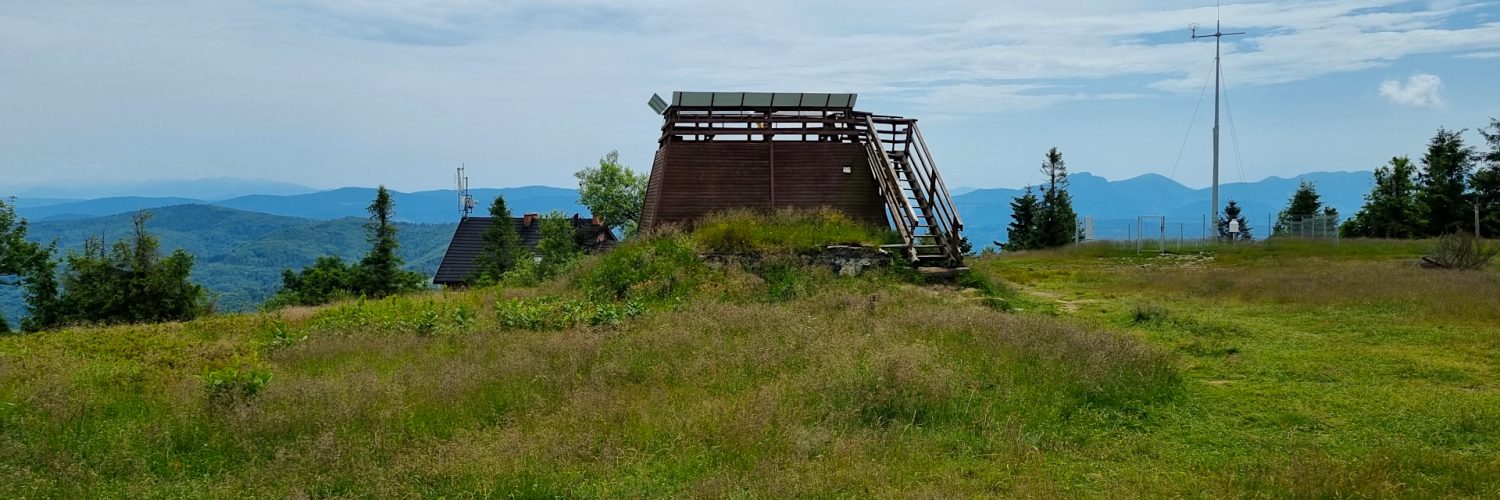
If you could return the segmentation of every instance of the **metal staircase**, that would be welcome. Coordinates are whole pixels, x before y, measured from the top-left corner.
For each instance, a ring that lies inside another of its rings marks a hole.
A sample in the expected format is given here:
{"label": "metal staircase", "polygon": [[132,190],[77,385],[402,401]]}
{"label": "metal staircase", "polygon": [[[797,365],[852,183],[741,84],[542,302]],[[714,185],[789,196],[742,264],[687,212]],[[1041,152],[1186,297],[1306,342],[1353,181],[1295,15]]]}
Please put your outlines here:
{"label": "metal staircase", "polygon": [[902,243],[888,246],[901,249],[915,266],[955,269],[962,266],[963,259],[962,224],[947,188],[938,172],[915,119],[867,114],[863,118],[864,139],[869,166],[880,187],[893,226],[902,239]]}

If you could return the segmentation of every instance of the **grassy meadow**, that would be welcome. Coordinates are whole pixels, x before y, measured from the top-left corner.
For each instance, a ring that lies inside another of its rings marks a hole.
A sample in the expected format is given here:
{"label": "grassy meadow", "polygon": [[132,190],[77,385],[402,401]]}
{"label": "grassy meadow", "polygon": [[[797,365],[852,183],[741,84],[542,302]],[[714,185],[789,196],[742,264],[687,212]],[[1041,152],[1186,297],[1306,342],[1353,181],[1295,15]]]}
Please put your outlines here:
{"label": "grassy meadow", "polygon": [[[96,327],[0,338],[0,489],[7,497],[648,496],[889,496],[1495,497],[1500,485],[1500,269],[1469,273],[1420,269],[1410,262],[1426,248],[1425,242],[1272,242],[1177,256],[1142,255],[1110,244],[980,258],[959,285],[918,284],[901,268],[843,278],[774,252],[802,248],[810,232],[857,241],[882,237],[814,220],[785,226],[774,242],[747,240],[724,225],[639,239],[538,286],[433,293],[256,314],[219,316],[183,324]],[[752,248],[764,253],[754,264],[709,266],[696,258],[702,248]]]}

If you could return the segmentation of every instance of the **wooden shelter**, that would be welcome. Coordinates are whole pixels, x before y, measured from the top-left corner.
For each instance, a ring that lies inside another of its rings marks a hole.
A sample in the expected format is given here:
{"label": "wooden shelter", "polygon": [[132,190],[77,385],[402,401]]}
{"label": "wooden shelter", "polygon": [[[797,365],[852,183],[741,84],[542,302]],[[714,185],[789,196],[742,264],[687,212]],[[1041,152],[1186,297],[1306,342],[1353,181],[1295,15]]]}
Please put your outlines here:
{"label": "wooden shelter", "polygon": [[[485,246],[483,235],[494,222],[492,217],[473,217],[465,216],[460,222],[433,279],[433,283],[450,287],[465,286],[477,277],[478,259]],[[617,236],[598,217],[584,218],[576,214],[569,219],[574,228],[574,238],[579,247],[589,252],[606,250],[618,244]],[[540,214],[527,212],[523,217],[516,217],[511,220],[520,238],[520,243],[534,254],[539,254],[538,245],[541,239]]]}
{"label": "wooden shelter", "polygon": [[646,230],[669,224],[688,224],[709,213],[725,209],[834,208],[859,221],[892,227],[902,237],[901,249],[912,262],[926,266],[956,267],[962,263],[962,223],[914,119],[855,111],[857,94],[724,92],[674,92],[670,103],[656,95],[649,103],[664,119],[647,191],[640,227]]}

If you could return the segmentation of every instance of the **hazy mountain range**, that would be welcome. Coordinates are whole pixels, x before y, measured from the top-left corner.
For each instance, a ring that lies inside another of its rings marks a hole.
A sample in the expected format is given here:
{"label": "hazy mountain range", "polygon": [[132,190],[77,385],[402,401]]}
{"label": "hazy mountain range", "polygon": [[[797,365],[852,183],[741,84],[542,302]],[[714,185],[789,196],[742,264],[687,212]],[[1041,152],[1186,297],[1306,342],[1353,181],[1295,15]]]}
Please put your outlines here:
{"label": "hazy mountain range", "polygon": [[[278,288],[280,269],[308,266],[317,256],[332,254],[355,260],[368,249],[362,227],[375,189],[354,187],[301,193],[298,186],[253,181],[207,180],[179,184],[226,197],[122,196],[80,200],[24,195],[66,192],[30,189],[15,197],[18,214],[30,221],[32,239],[57,242],[63,251],[78,250],[86,238],[99,235],[111,242],[127,234],[131,212],[147,209],[154,215],[147,227],[160,237],[164,250],[183,248],[197,257],[193,278],[215,292],[222,310],[243,310],[255,307]],[[1209,205],[1210,190],[1189,188],[1156,173],[1113,182],[1084,172],[1070,176],[1076,212],[1093,218],[1098,238],[1124,238],[1139,215],[1163,215],[1168,218],[1171,236],[1199,237]],[[1289,179],[1273,177],[1257,182],[1224,184],[1220,196],[1239,201],[1256,235],[1264,236],[1268,216],[1283,207],[1302,178],[1314,182],[1323,200],[1345,216],[1354,214],[1373,181],[1371,172],[1320,172]],[[436,269],[459,217],[457,195],[453,189],[394,194],[402,253],[410,269],[430,273]],[[1018,189],[959,188],[954,197],[969,237],[979,247],[1004,238],[1012,198],[1023,192]],[[586,214],[573,189],[533,186],[529,187],[470,190],[482,215],[495,195],[503,195],[514,213],[552,211]],[[0,310],[13,320],[22,309],[17,291],[0,287]],[[269,185],[288,192],[281,194],[247,194],[245,190],[263,189]],[[140,186],[168,186],[172,183],[144,183]]]}

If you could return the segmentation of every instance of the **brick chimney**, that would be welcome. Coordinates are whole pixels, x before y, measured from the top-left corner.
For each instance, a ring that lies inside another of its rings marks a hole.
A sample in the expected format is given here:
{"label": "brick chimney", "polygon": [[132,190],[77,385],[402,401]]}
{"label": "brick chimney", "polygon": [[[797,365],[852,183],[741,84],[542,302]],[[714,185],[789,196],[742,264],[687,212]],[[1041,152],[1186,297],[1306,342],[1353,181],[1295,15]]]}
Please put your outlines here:
{"label": "brick chimney", "polygon": [[539,214],[534,212],[530,213],[525,213],[523,216],[523,227],[528,228],[532,226],[535,221],[539,218]]}

